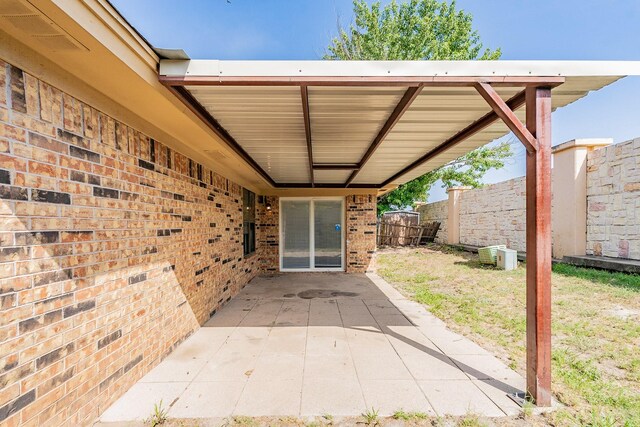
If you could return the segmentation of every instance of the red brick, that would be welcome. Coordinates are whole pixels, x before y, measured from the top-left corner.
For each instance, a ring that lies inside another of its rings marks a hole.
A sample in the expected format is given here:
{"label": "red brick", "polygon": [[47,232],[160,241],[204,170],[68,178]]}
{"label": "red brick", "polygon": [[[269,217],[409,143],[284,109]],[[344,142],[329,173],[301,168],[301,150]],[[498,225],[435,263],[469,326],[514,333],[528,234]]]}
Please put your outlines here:
{"label": "red brick", "polygon": [[55,136],[55,127],[50,123],[40,120],[36,117],[32,117],[24,113],[13,111],[11,118],[11,124],[15,126],[20,128],[27,129],[30,131],[50,136]]}
{"label": "red brick", "polygon": [[28,115],[39,117],[40,115],[39,90],[38,85],[38,80],[34,77],[24,72],[25,99],[26,97],[26,111]]}
{"label": "red brick", "polygon": [[0,60],[0,105],[7,105],[6,90],[7,79],[6,68],[6,63]]}
{"label": "red brick", "polygon": [[[22,364],[0,375],[0,388],[24,384],[20,391],[32,386],[37,400],[22,411],[24,425],[89,424],[104,409],[199,325],[218,307],[219,299],[234,296],[245,283],[270,264],[259,257],[242,259],[242,188],[175,151],[46,84],[15,70],[16,82],[10,94],[18,101],[18,110],[0,112],[0,169],[12,170],[10,186],[27,189],[30,199],[8,202],[0,234],[0,255],[8,262],[0,263],[0,284],[2,315],[12,322],[0,328],[0,354],[21,354],[25,360],[42,360],[38,363]],[[205,286],[196,286],[195,270],[207,268]],[[116,198],[94,196],[94,187],[115,191]],[[202,170],[204,189],[194,179],[196,170]],[[117,331],[117,339],[101,341]],[[73,351],[60,350],[73,343]],[[189,295],[190,304],[184,304],[185,293]],[[147,280],[129,280],[143,275]],[[69,196],[58,200],[56,194]],[[74,145],[73,154],[66,150]]]}
{"label": "red brick", "polygon": [[13,400],[17,398],[20,394],[20,385],[17,383],[15,383],[0,391],[0,407]]}
{"label": "red brick", "polygon": [[79,135],[81,135],[83,131],[82,120],[82,108],[80,102],[74,98],[68,95],[63,93],[63,109],[64,129]]}
{"label": "red brick", "polygon": [[26,131],[15,126],[6,123],[2,123],[0,126],[0,137],[3,138],[24,142],[26,141]]}
{"label": "red brick", "polygon": [[39,83],[40,89],[39,93],[40,95],[41,115],[41,119],[58,126],[62,125],[62,92],[55,88],[41,81]]}
{"label": "red brick", "polygon": [[13,156],[2,154],[0,154],[0,169],[6,169],[16,171],[20,171],[25,172],[26,170],[27,161],[25,159],[17,158]]}
{"label": "red brick", "polygon": [[67,144],[61,142],[51,138],[33,132],[29,132],[29,144],[48,150],[54,151],[59,153],[63,153],[67,154],[69,152],[69,148]]}

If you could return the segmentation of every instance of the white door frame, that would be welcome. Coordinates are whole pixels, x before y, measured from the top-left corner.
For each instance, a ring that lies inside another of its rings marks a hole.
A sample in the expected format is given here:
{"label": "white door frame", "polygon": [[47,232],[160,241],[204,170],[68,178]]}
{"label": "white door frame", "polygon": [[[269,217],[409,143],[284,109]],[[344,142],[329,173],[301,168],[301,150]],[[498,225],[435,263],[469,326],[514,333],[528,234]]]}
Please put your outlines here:
{"label": "white door frame", "polygon": [[[345,271],[345,224],[346,220],[345,197],[279,197],[279,267],[281,272],[318,272]],[[309,244],[310,268],[283,268],[283,258],[284,242],[283,235],[284,229],[282,221],[282,201],[310,201],[309,212],[309,224],[310,242]],[[332,200],[341,202],[341,225],[341,266],[333,268],[315,268],[315,237],[314,200]]]}

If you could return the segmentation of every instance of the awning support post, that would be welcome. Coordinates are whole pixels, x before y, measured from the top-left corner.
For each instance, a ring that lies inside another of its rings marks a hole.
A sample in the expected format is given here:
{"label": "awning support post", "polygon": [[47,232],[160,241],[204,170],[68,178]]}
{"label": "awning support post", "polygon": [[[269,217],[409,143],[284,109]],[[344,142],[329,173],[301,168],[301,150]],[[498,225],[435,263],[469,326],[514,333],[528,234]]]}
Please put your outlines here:
{"label": "awning support post", "polygon": [[527,391],[537,406],[544,407],[551,406],[551,89],[547,87],[528,87],[525,92],[526,104],[526,128],[536,138],[536,151],[527,151],[526,156],[526,287]]}

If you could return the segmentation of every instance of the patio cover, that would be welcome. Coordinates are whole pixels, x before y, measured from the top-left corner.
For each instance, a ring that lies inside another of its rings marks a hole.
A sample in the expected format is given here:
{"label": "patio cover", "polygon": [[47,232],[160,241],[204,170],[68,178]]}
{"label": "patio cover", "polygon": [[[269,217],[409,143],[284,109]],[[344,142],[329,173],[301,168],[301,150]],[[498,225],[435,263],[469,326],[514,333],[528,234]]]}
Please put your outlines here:
{"label": "patio cover", "polygon": [[380,194],[442,165],[511,131],[526,148],[526,243],[527,265],[526,294],[527,392],[538,406],[551,406],[551,114],[554,109],[564,106],[627,75],[640,75],[640,62],[538,61],[418,61],[413,62],[273,61],[197,61],[178,59],[160,61],[159,79],[274,188],[315,187],[375,189]]}
{"label": "patio cover", "polygon": [[175,60],[164,59],[159,64],[160,81],[170,88],[274,188],[375,188],[380,194],[449,162],[472,150],[507,134],[510,129],[487,101],[478,83],[490,85],[521,122],[525,118],[524,87],[545,86],[552,88],[552,109],[563,107],[627,75],[640,73],[640,62],[620,61],[253,61]]}

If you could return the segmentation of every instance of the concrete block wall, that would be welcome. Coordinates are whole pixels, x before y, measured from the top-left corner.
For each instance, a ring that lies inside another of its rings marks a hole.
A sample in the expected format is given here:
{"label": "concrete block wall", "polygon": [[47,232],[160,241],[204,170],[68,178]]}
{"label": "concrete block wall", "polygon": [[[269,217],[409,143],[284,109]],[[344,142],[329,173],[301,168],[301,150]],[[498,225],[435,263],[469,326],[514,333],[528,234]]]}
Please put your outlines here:
{"label": "concrete block wall", "polygon": [[[256,255],[243,257],[242,234],[242,187],[145,135],[15,67],[0,61],[0,424],[4,426],[25,425],[87,425],[243,287],[261,268],[268,269],[272,261],[274,221],[259,208],[260,238]],[[261,261],[261,252],[270,254]]]}
{"label": "concrete block wall", "polygon": [[587,253],[593,255],[636,259],[640,259],[640,137],[636,139],[596,150],[589,154],[587,162]]}
{"label": "concrete block wall", "polygon": [[440,243],[447,243],[448,221],[448,200],[444,200],[438,202],[421,204],[417,205],[416,209],[420,214],[420,223],[433,222],[440,222],[440,227],[436,236],[435,242]]}
{"label": "concrete block wall", "polygon": [[[552,199],[552,221],[553,255],[557,258],[567,255],[591,255],[640,260],[640,137],[632,140],[613,145],[609,139],[590,139],[574,140],[554,147],[554,168],[552,172],[552,181],[554,192]],[[459,196],[459,243],[480,246],[503,244],[520,251],[526,251],[526,186],[525,177],[521,177],[473,190],[465,190]],[[424,222],[442,217],[443,205],[451,200],[419,206]],[[453,219],[449,216],[447,222],[450,228]]]}
{"label": "concrete block wall", "polygon": [[526,193],[525,178],[521,177],[473,190],[464,191],[460,197],[460,243],[476,246],[486,246],[496,244],[506,244],[509,248],[524,252],[526,248],[525,232],[526,228],[526,206],[525,199]]}

